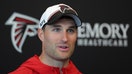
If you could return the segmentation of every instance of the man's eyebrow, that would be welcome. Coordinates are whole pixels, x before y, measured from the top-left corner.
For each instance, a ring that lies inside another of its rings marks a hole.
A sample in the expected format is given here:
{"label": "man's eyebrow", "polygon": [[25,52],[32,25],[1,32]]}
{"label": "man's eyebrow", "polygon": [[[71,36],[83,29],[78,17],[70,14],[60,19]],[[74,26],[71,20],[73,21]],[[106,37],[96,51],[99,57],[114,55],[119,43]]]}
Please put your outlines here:
{"label": "man's eyebrow", "polygon": [[53,27],[60,27],[62,26],[55,24],[50,25]]}
{"label": "man's eyebrow", "polygon": [[70,28],[75,28],[76,30],[77,26],[73,26],[75,25],[68,27]]}
{"label": "man's eyebrow", "polygon": [[[53,24],[50,26],[55,27],[61,27],[61,25]],[[68,27],[71,28],[76,29],[78,27],[74,25]]]}

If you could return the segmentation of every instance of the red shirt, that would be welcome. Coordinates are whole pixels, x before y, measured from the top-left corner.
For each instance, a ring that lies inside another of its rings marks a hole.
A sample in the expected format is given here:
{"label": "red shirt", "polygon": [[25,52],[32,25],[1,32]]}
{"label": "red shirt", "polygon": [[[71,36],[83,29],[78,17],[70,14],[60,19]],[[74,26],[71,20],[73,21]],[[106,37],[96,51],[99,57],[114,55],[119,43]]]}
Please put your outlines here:
{"label": "red shirt", "polygon": [[[22,64],[19,68],[14,71],[8,74],[61,74],[59,69],[60,68],[56,67],[49,66],[45,64],[44,64],[40,61],[38,56],[36,55],[32,57]],[[62,74],[81,74],[81,73],[75,66],[72,62],[73,61],[70,61],[68,66],[64,68],[62,68],[62,72],[64,72]]]}

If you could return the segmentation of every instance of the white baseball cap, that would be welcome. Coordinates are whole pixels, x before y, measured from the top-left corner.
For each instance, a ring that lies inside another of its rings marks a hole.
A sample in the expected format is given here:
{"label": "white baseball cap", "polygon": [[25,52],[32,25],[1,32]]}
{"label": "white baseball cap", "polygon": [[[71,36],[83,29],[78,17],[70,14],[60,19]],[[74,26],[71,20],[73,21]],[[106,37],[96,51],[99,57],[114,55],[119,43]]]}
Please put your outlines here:
{"label": "white baseball cap", "polygon": [[74,19],[75,22],[77,26],[81,26],[81,21],[78,16],[77,12],[69,6],[65,4],[59,4],[55,5],[48,7],[42,15],[40,19],[39,28],[41,28],[42,29],[44,25],[54,23],[54,21],[58,20],[60,17],[64,16],[68,16]]}

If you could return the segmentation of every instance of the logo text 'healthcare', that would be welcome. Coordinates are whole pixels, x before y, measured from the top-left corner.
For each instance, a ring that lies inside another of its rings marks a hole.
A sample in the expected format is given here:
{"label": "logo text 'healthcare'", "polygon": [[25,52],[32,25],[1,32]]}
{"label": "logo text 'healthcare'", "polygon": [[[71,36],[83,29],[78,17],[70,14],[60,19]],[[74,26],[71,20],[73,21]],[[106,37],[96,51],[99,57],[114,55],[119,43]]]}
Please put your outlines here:
{"label": "logo text 'healthcare'", "polygon": [[78,28],[78,38],[77,42],[78,46],[107,46],[114,47],[112,46],[117,47],[127,47],[128,45],[128,37],[127,33],[129,28],[129,24],[124,24],[120,23],[122,24],[112,23],[111,24],[105,23],[100,23],[102,24],[98,23],[93,24],[95,25],[88,23],[82,23],[82,26]]}

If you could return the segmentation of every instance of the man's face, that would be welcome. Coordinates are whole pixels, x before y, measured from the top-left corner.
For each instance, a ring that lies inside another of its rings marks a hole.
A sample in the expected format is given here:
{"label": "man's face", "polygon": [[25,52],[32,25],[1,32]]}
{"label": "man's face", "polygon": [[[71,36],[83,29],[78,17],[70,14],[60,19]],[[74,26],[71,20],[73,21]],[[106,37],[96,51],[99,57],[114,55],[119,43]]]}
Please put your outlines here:
{"label": "man's face", "polygon": [[45,58],[47,55],[47,57],[58,60],[65,60],[69,59],[69,58],[72,54],[74,50],[75,45],[77,37],[77,29],[73,20],[71,19],[66,19],[64,18],[59,20],[54,24],[50,25],[46,25],[43,32],[43,41],[41,40],[43,45],[41,46],[43,46],[43,50],[45,53]]}

